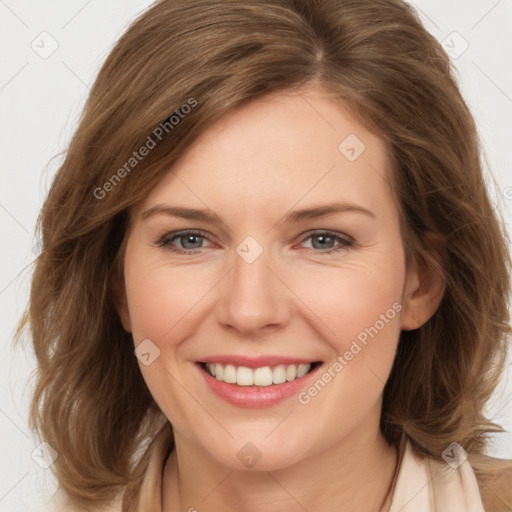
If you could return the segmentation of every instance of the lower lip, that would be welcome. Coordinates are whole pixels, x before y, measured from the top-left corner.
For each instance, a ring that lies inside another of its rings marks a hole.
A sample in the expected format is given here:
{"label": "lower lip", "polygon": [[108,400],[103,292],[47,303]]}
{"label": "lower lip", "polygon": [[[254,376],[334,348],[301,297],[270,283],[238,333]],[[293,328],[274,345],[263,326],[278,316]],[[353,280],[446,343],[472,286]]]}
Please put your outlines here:
{"label": "lower lip", "polygon": [[308,383],[323,365],[319,365],[304,376],[298,379],[280,384],[275,384],[268,386],[241,386],[220,381],[213,377],[202,368],[200,364],[196,363],[197,368],[202,375],[207,385],[215,394],[229,403],[238,407],[249,408],[263,408],[275,405],[300,392]]}

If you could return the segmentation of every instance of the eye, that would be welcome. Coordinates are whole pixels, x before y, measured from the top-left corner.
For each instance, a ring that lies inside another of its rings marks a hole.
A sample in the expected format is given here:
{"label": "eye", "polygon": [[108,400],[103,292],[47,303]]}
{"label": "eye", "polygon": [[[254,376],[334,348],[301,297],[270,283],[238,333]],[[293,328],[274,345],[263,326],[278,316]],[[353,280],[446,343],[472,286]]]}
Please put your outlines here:
{"label": "eye", "polygon": [[[314,252],[327,253],[327,254],[343,250],[347,250],[355,245],[354,240],[346,235],[342,235],[335,232],[325,231],[318,231],[310,234],[304,241],[311,239]],[[333,246],[337,240],[338,242],[338,246]]]}
{"label": "eye", "polygon": [[[158,246],[178,254],[191,254],[201,252],[198,250],[204,248],[203,244],[208,238],[203,232],[197,231],[182,231],[180,232],[168,233],[157,242]],[[334,232],[328,231],[317,231],[308,235],[302,243],[310,239],[312,240],[312,247],[308,252],[327,254],[349,249],[355,245],[354,240],[349,236]],[[177,242],[179,246],[174,243]],[[337,242],[339,243],[333,246]]]}
{"label": "eye", "polygon": [[[176,233],[168,233],[157,242],[158,246],[163,247],[168,250],[181,254],[187,254],[197,252],[195,249],[201,249],[201,246],[204,240],[207,240],[206,236],[201,232],[197,231],[184,231]],[[181,248],[174,245],[173,244],[175,240],[179,241]]]}

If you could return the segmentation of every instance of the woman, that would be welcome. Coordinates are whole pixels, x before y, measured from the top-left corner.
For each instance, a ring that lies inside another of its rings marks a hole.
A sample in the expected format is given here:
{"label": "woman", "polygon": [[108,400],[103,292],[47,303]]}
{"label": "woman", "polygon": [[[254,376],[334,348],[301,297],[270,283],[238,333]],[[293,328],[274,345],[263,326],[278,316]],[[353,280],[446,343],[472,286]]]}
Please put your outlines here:
{"label": "woman", "polygon": [[508,332],[509,257],[503,231],[484,184],[474,121],[455,83],[447,55],[421,25],[410,6],[398,0],[331,1],[267,0],[246,2],[177,0],[158,2],[126,31],[101,69],[64,162],[53,183],[40,217],[43,248],[36,265],[26,323],[30,326],[39,367],[30,423],[58,455],[52,465],[68,510],[266,510],[441,510],[488,511],[512,504],[506,485],[511,465],[483,456],[487,434],[500,430],[483,415],[483,408],[496,386],[505,361]]}

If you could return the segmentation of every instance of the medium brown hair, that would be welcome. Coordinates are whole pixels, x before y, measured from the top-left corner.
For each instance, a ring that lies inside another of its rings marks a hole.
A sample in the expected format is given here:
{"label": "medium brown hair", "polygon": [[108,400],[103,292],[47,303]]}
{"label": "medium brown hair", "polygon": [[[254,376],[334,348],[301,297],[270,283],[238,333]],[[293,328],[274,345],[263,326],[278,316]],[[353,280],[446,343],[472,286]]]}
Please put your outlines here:
{"label": "medium brown hair", "polygon": [[[420,261],[443,280],[446,290],[437,312],[419,329],[401,332],[396,359],[384,392],[381,429],[388,441],[396,445],[405,431],[419,451],[437,457],[454,440],[472,454],[483,453],[487,433],[500,430],[484,416],[483,408],[495,388],[506,357],[510,260],[502,223],[489,198],[481,166],[479,140],[473,118],[458,89],[450,61],[437,40],[424,29],[412,7],[399,0],[198,0],[164,0],[155,4],[130,26],[107,58],[93,86],[76,131],[37,221],[43,243],[33,276],[29,307],[20,327],[29,326],[38,365],[29,425],[60,454],[52,467],[63,490],[79,506],[104,505],[126,486],[125,508],[133,504],[149,458],[144,442],[152,439],[163,418],[141,375],[130,334],[124,331],[113,305],[112,282],[122,274],[123,246],[131,208],[151,191],[194,140],[218,119],[235,108],[274,91],[296,90],[316,82],[386,144],[390,161],[389,178],[397,200],[407,261]],[[142,160],[124,165],[173,112],[179,118]]]}

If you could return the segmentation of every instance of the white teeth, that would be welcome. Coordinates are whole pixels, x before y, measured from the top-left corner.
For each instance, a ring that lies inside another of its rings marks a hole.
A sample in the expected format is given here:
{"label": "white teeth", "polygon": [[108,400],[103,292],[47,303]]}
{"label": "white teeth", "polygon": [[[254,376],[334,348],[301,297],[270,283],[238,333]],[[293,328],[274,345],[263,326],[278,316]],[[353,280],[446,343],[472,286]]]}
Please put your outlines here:
{"label": "white teeth", "polygon": [[301,364],[298,366],[297,373],[297,378],[303,377],[309,370],[311,366],[310,364]]}
{"label": "white teeth", "polygon": [[272,373],[272,380],[273,384],[280,384],[286,382],[286,369],[284,365],[280,365],[276,367],[275,367]]}
{"label": "white teeth", "polygon": [[252,386],[253,384],[253,373],[251,369],[244,367],[238,367],[237,369],[236,378],[236,382],[238,385],[245,386]]}
{"label": "white teeth", "polygon": [[267,386],[272,385],[272,372],[271,368],[267,366],[267,367],[258,368],[254,370],[254,385],[261,386]]}
{"label": "white teeth", "polygon": [[287,381],[291,381],[296,379],[295,378],[297,377],[297,368],[295,365],[291,365],[287,367],[286,373],[286,377]]}
{"label": "white teeth", "polygon": [[223,378],[224,382],[231,383],[236,383],[237,381],[237,371],[236,369],[233,365],[229,364],[227,365],[226,365],[224,369]]}
{"label": "white teeth", "polygon": [[307,374],[311,368],[311,364],[289,365],[279,365],[272,368],[268,366],[254,369],[242,366],[236,367],[231,364],[224,365],[219,363],[213,364],[208,363],[205,368],[210,374],[218,380],[233,384],[235,383],[240,386],[269,386],[273,384],[280,384],[300,378]]}

